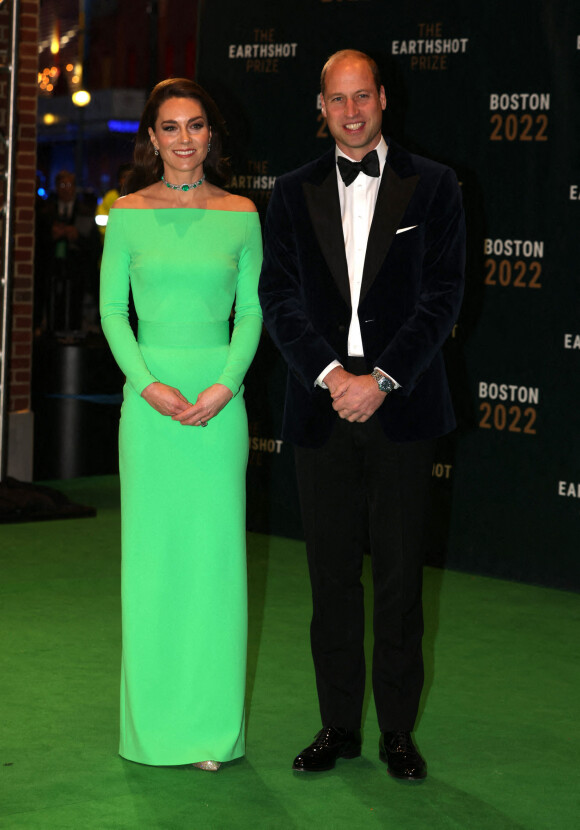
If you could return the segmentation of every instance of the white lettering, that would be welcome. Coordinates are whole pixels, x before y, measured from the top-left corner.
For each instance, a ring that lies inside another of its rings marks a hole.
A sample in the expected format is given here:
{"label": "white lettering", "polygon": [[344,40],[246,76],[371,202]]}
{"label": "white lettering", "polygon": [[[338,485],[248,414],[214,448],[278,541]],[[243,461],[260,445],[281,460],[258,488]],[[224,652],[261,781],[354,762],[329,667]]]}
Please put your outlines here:
{"label": "white lettering", "polygon": [[484,239],[484,254],[489,255],[511,257],[510,256],[540,259],[544,257],[544,241],[512,239]]}
{"label": "white lettering", "polygon": [[529,387],[503,383],[499,384],[494,382],[489,383],[481,381],[479,383],[479,398],[487,398],[491,400],[496,400],[523,403],[527,403],[537,405],[539,402],[539,387]]}
{"label": "white lettering", "polygon": [[564,336],[564,349],[580,349],[580,334],[576,334],[566,333]]}
{"label": "white lettering", "polygon": [[571,185],[570,188],[570,197],[569,195],[570,200],[579,200],[580,198],[580,190],[578,185]]}
{"label": "white lettering", "polygon": [[561,496],[571,497],[574,499],[580,499],[580,484],[576,484],[572,481],[559,481],[558,484],[558,495]]}
{"label": "white lettering", "polygon": [[580,483],[568,482],[561,479],[558,483],[558,495],[564,497],[580,498]]}
{"label": "white lettering", "polygon": [[249,446],[250,450],[280,455],[283,442],[281,439],[273,439],[259,438],[255,436],[250,436],[249,441]]}
{"label": "white lettering", "polygon": [[425,39],[393,40],[391,43],[391,52],[393,55],[404,54],[414,55],[433,54],[467,53],[468,38],[450,38],[448,39]]}
{"label": "white lettering", "polygon": [[490,110],[510,110],[514,111],[523,110],[529,110],[533,111],[550,109],[550,93],[504,93],[500,94],[494,93],[490,93]]}
{"label": "white lettering", "polygon": [[298,43],[294,43],[260,44],[256,43],[252,44],[230,44],[228,47],[228,55],[229,59],[240,59],[284,57],[296,57]]}
{"label": "white lettering", "polygon": [[241,175],[237,176],[233,175],[230,180],[231,188],[253,190],[272,190],[276,181],[276,176],[260,175],[250,176],[252,175]]}

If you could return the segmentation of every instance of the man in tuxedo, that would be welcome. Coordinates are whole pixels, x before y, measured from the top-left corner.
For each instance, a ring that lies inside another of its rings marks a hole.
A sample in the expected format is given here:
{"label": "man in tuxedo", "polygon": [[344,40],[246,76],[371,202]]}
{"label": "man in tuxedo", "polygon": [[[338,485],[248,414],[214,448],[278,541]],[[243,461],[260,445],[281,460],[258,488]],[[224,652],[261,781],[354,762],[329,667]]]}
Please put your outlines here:
{"label": "man in tuxedo", "polygon": [[98,266],[100,251],[100,243],[98,229],[94,220],[95,204],[89,195],[77,193],[75,175],[65,169],[56,174],[56,192],[50,196],[37,217],[37,236],[38,256],[36,262],[35,288],[47,308],[38,303],[36,312],[37,324],[40,328],[44,316],[48,331],[66,333],[80,330],[83,326],[83,302],[86,298],[93,306],[98,290]]}
{"label": "man in tuxedo", "polygon": [[363,590],[360,580],[365,543],[370,542],[374,593],[374,641],[372,683],[380,731],[379,756],[392,776],[415,781],[426,777],[426,764],[411,740],[423,683],[422,642],[422,533],[427,507],[435,438],[453,430],[455,423],[441,349],[457,318],[463,290],[465,220],[458,183],[452,169],[409,153],[381,136],[386,97],[375,62],[366,54],[346,49],[331,56],[321,75],[322,110],[336,145],[321,158],[277,179],[265,223],[265,251],[260,294],[266,326],[289,366],[283,430],[284,439],[293,442],[313,599],[311,639],[322,725],[313,742],[294,759],[293,768],[300,771],[330,770],[338,759],[361,755],[361,716],[365,683]]}

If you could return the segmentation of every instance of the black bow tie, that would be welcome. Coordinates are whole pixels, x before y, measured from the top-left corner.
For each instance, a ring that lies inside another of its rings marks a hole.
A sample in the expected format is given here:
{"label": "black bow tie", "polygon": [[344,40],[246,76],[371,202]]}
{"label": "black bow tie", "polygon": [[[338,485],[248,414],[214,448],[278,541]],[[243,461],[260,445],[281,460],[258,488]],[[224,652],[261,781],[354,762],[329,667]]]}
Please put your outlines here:
{"label": "black bow tie", "polygon": [[337,156],[337,162],[340,174],[346,187],[348,187],[357,177],[361,171],[368,176],[375,177],[379,177],[380,173],[380,166],[377,151],[373,150],[366,154],[361,161],[357,162],[352,161],[342,156]]}

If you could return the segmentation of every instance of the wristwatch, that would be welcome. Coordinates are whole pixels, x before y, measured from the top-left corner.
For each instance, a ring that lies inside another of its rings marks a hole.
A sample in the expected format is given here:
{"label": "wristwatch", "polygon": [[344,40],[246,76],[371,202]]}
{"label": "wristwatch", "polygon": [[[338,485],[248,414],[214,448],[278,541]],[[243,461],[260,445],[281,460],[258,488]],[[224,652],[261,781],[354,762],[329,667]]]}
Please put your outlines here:
{"label": "wristwatch", "polygon": [[383,392],[387,394],[391,392],[395,388],[394,383],[391,379],[384,375],[379,370],[375,368],[371,373],[371,375],[377,382],[379,389]]}

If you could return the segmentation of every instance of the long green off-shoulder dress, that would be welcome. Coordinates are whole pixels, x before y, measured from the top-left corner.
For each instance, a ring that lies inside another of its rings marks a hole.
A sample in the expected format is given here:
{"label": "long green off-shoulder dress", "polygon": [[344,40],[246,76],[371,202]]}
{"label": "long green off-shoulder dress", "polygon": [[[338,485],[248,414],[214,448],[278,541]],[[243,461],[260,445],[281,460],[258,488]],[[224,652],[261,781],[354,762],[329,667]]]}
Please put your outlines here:
{"label": "long green off-shoulder dress", "polygon": [[[111,211],[106,234],[101,277],[101,312],[103,329],[118,364],[126,376],[120,426],[123,657],[122,661],[120,754],[127,759],[153,765],[178,765],[206,760],[227,761],[244,754],[244,703],[247,622],[245,548],[245,475],[248,451],[248,430],[241,383],[258,345],[262,325],[257,288],[262,252],[259,219],[257,213],[190,209],[116,209]],[[157,380],[179,389],[192,403],[200,392],[215,382],[226,385],[235,395],[206,428],[185,426],[156,412],[140,395],[145,387]],[[134,337],[128,319],[128,298],[130,285],[139,321],[138,338]],[[231,341],[229,319],[235,302],[235,318]]]}

